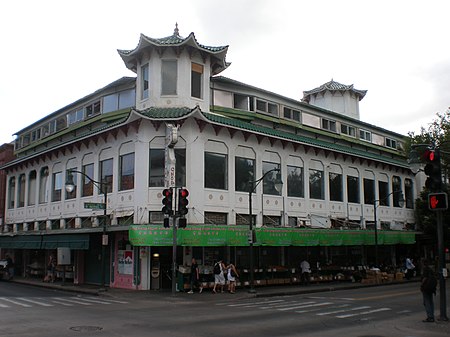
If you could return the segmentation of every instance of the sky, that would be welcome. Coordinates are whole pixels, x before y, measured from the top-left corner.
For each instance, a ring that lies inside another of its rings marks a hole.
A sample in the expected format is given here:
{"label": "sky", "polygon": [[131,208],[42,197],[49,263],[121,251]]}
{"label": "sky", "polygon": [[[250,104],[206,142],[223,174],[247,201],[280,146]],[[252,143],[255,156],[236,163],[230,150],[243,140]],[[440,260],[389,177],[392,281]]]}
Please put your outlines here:
{"label": "sky", "polygon": [[199,43],[212,46],[229,45],[227,61],[233,63],[221,75],[301,101],[304,91],[313,89],[331,80],[363,90],[368,90],[360,105],[361,120],[404,135],[410,132],[418,133],[436,118],[436,112],[444,113],[450,105],[450,1],[382,0],[373,1],[345,0],[229,0],[225,1],[201,0],[144,1],[140,0],[79,0],[75,1],[24,0],[20,1],[0,1],[0,144],[13,141],[15,133],[53,112],[124,76],[136,76],[124,64],[116,49],[130,50],[136,47],[141,34],[156,38],[172,35],[177,22],[181,36],[186,37],[193,31]]}

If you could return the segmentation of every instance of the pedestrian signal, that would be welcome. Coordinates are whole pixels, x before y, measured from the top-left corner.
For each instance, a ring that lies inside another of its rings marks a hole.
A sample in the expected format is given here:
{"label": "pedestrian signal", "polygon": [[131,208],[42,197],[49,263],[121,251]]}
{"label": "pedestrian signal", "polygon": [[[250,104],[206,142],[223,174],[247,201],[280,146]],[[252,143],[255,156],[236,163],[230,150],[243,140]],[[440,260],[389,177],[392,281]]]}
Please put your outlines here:
{"label": "pedestrian signal", "polygon": [[430,210],[446,210],[448,207],[448,201],[447,194],[445,193],[430,193],[428,196],[428,205]]}

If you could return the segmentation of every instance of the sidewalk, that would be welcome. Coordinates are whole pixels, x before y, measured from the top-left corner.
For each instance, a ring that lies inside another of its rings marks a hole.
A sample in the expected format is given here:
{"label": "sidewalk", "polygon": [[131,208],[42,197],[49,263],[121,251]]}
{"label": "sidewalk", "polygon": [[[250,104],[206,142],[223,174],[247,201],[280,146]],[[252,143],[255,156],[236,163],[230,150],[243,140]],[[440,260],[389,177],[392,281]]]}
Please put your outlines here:
{"label": "sidewalk", "polygon": [[[386,286],[398,284],[403,284],[409,282],[419,282],[418,277],[410,280],[396,281],[387,283],[373,284],[366,284],[347,282],[339,282],[339,281],[323,283],[313,283],[307,286],[299,285],[263,286],[259,287],[255,287],[256,293],[249,293],[249,288],[241,288],[237,290],[236,298],[255,297],[265,297],[312,293],[354,289],[358,288]],[[99,296],[98,295],[121,297],[132,297],[135,295],[153,297],[172,297],[171,289],[141,291],[137,290],[110,288],[103,289],[99,286],[93,285],[75,285],[71,283],[65,283],[59,282],[51,283],[43,282],[39,279],[35,279],[19,277],[15,277],[11,282],[41,287],[58,290]],[[188,297],[192,296],[186,292],[177,292],[178,297]],[[215,296],[209,289],[203,292],[202,295],[208,295]]]}

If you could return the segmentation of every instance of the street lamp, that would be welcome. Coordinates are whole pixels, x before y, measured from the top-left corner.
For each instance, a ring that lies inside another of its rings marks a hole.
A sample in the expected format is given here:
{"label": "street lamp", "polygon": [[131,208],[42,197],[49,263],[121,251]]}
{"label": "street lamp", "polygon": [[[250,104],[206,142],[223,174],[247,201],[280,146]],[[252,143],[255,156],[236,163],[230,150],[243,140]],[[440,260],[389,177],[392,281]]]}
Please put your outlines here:
{"label": "street lamp", "polygon": [[110,183],[104,182],[100,182],[96,181],[83,172],[77,170],[71,169],[67,171],[67,176],[65,186],[66,191],[69,193],[74,192],[75,186],[73,179],[73,173],[78,173],[86,178],[95,185],[104,196],[104,202],[101,206],[103,209],[103,221],[102,240],[101,263],[101,288],[105,290],[105,267],[106,261],[105,257],[106,251],[106,247],[108,244],[108,237],[106,233],[107,219],[107,192],[108,194],[107,186]]}
{"label": "street lamp", "polygon": [[[250,293],[255,293],[254,284],[254,237],[253,226],[252,203],[252,194],[261,181],[270,173],[275,172],[280,172],[280,168],[276,168],[268,171],[259,179],[254,181],[249,181],[249,230],[250,258]],[[278,173],[275,181],[274,182],[274,186],[277,191],[280,192],[282,188],[283,183],[280,177],[280,173]]]}
{"label": "street lamp", "polygon": [[392,194],[396,193],[400,193],[400,196],[398,201],[398,205],[403,208],[405,201],[403,195],[400,191],[393,191],[383,198],[382,199],[374,200],[373,204],[374,210],[374,226],[375,246],[375,263],[377,267],[379,267],[378,262],[378,239],[377,218],[377,201],[379,204],[379,202],[387,200]]}

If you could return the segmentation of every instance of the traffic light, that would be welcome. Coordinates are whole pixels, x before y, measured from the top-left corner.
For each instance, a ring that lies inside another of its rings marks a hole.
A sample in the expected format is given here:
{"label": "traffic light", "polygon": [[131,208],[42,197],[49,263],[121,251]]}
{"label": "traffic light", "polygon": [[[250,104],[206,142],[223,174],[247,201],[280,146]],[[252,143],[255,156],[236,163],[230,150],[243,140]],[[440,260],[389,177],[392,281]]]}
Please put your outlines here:
{"label": "traffic light", "polygon": [[187,214],[188,212],[187,206],[189,203],[188,199],[186,198],[189,196],[189,192],[187,189],[181,188],[180,187],[178,194],[178,210],[180,215],[183,216]]}
{"label": "traffic light", "polygon": [[424,172],[427,176],[425,184],[426,188],[430,191],[435,192],[441,192],[441,188],[442,180],[441,171],[440,154],[438,149],[432,150],[427,149],[424,154],[424,159],[426,164],[424,168]]}
{"label": "traffic light", "polygon": [[447,194],[445,193],[430,193],[428,196],[428,205],[430,210],[446,210],[448,207],[448,201]]}
{"label": "traffic light", "polygon": [[181,228],[185,228],[187,225],[187,219],[184,217],[180,217],[178,220],[178,227]]}
{"label": "traffic light", "polygon": [[165,217],[164,220],[164,228],[170,228],[170,219],[169,217]]}
{"label": "traffic light", "polygon": [[163,197],[162,204],[164,205],[162,209],[162,211],[164,214],[171,215],[173,214],[173,209],[172,205],[173,197],[173,193],[172,188],[168,188],[163,190]]}

